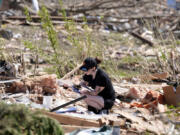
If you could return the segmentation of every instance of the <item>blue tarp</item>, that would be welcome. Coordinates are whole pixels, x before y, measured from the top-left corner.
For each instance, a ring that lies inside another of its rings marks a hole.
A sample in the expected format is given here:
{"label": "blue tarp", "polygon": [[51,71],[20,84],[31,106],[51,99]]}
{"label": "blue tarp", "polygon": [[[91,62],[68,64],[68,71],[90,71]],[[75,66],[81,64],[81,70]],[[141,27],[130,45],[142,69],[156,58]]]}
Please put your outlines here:
{"label": "blue tarp", "polygon": [[176,8],[176,0],[167,0],[167,4],[169,8]]}
{"label": "blue tarp", "polygon": [[180,10],[180,2],[178,2],[175,0],[167,0],[167,5],[169,8],[173,8],[177,10]]}
{"label": "blue tarp", "polygon": [[71,108],[64,109],[62,108],[56,111],[56,113],[61,113],[72,112],[76,112],[78,110],[74,107],[69,107]]}

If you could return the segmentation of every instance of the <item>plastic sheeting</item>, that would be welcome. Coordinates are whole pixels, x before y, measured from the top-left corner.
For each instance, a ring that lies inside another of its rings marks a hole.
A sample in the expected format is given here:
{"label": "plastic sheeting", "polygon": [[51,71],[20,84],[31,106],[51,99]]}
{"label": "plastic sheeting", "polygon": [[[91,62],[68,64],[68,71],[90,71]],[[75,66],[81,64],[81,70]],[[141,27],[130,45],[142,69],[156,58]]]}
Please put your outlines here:
{"label": "plastic sheeting", "polygon": [[37,13],[39,11],[39,7],[38,0],[32,0],[32,2],[33,6]]}
{"label": "plastic sheeting", "polygon": [[68,135],[120,135],[120,127],[114,127],[108,126],[104,126],[100,128],[96,128],[84,129],[85,130],[80,129],[73,132]]}

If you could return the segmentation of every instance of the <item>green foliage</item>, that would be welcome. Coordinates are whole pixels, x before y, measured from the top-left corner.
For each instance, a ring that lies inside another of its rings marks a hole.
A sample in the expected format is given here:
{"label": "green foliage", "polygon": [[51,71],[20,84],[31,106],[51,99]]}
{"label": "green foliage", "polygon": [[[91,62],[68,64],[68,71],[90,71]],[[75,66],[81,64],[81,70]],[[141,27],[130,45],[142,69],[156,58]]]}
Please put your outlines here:
{"label": "green foliage", "polygon": [[139,56],[132,56],[134,57],[130,56],[127,56],[121,59],[121,63],[129,63],[127,64],[139,63],[144,60],[143,59],[143,58]]}
{"label": "green foliage", "polygon": [[49,17],[49,14],[46,8],[44,7],[43,6],[40,12],[39,11],[39,16],[40,14],[43,29],[47,32],[48,36],[49,41],[50,39],[51,46],[54,52],[54,55],[55,59],[53,60],[57,61],[55,62],[59,64],[60,60],[59,62],[58,55],[58,49],[60,49],[59,46],[59,42],[58,40],[56,31],[55,31],[52,23]]}
{"label": "green foliage", "polygon": [[[57,32],[56,32],[51,20],[50,19],[49,14],[46,8],[44,6],[39,13],[39,14],[41,18],[42,26],[46,33],[47,33],[49,41],[50,41],[50,47],[52,48],[53,52],[54,53],[50,55],[49,58],[51,58],[51,63],[53,63],[53,67],[56,71],[54,72],[60,77],[61,77],[68,72],[76,65],[73,57],[71,57],[72,51],[67,53],[66,50],[64,50],[59,41],[57,36]],[[68,37],[67,37],[70,42],[74,44],[73,45],[77,50],[73,52],[75,52],[81,55],[81,52],[79,51],[83,47],[79,47],[80,44],[78,39],[76,38],[79,36],[74,36],[74,34],[76,31],[74,22],[70,20],[67,20],[66,14],[62,7],[62,12],[64,17],[65,23],[66,21],[65,27],[68,33],[69,33]]]}
{"label": "green foliage", "polygon": [[60,47],[59,41],[57,37],[57,34],[52,23],[50,19],[49,14],[46,8],[44,7],[42,7],[41,12],[40,10],[39,14],[41,18],[42,26],[46,33],[47,33],[49,41],[50,41],[50,46],[53,51],[53,55],[52,53],[51,56],[46,55],[42,50],[39,49],[41,48],[35,48],[29,44],[28,43],[28,47],[26,43],[26,46],[32,50],[35,50],[42,55],[47,56],[46,58],[50,60],[47,60],[51,63],[55,64],[56,66],[56,72],[59,77],[63,75],[62,74],[60,67],[59,69],[59,65],[62,65],[63,59],[61,58],[60,57],[64,55],[64,51]]}
{"label": "green foliage", "polygon": [[[104,70],[105,69],[112,79],[117,80],[117,81],[122,79],[122,77],[130,77],[137,76],[139,73],[138,68],[137,71],[134,71],[126,69],[121,68],[120,65],[122,65],[126,67],[127,66],[129,65],[127,64],[133,64],[134,60],[132,61],[133,60],[129,61],[130,60],[126,61],[125,59],[125,61],[110,59],[109,57],[109,59],[104,61],[101,66]],[[135,61],[136,63],[137,61],[137,60]]]}
{"label": "green foliage", "polygon": [[26,20],[30,22],[32,21],[32,19],[28,10],[26,6],[25,8],[24,10],[24,14],[26,15]]}
{"label": "green foliage", "polygon": [[[179,119],[180,115],[180,106],[178,107],[172,106],[174,105],[170,105],[166,107],[168,107],[168,111],[167,109],[166,113],[169,119],[172,119],[172,121]],[[178,129],[180,129],[180,125],[178,123],[176,126],[176,129],[180,130]],[[179,105],[180,105],[180,104],[179,103]]]}
{"label": "green foliage", "polygon": [[51,74],[58,74],[57,71],[56,66],[53,66],[49,67],[45,67],[44,70],[46,73]]}
{"label": "green foliage", "polygon": [[4,44],[2,39],[0,39],[0,59],[5,60],[6,60],[6,58],[4,54]]}
{"label": "green foliage", "polygon": [[161,49],[160,53],[161,51],[161,57],[160,57],[163,61],[167,61],[167,58],[165,53],[167,52],[163,52]]}
{"label": "green foliage", "polygon": [[24,41],[24,46],[29,49],[31,49],[29,50],[35,53],[37,56],[37,54],[44,58],[44,59],[50,63],[51,62],[51,58],[45,53],[44,54],[44,50],[41,49],[38,45],[34,45],[32,42],[28,41]]}
{"label": "green foliage", "polygon": [[[42,58],[46,60],[51,66],[45,69],[46,72],[51,73],[55,73],[60,77],[61,77],[74,68],[79,64],[77,63],[81,63],[85,57],[93,57],[104,58],[104,51],[106,46],[104,46],[102,42],[98,42],[96,41],[97,37],[95,39],[93,36],[94,34],[90,27],[87,24],[87,19],[84,17],[83,19],[84,21],[82,25],[81,24],[82,31],[79,31],[78,26],[81,26],[78,24],[73,20],[68,19],[61,0],[59,0],[60,9],[60,13],[61,13],[64,19],[65,24],[64,27],[67,35],[66,36],[66,40],[70,43],[70,47],[68,48],[67,46],[63,46],[63,42],[60,42],[60,41],[57,36],[57,32],[54,27],[48,13],[47,9],[43,6],[39,14],[41,18],[42,27],[45,31],[47,35],[50,42],[51,43],[47,45],[43,44],[41,48],[40,45],[31,43],[30,41],[25,41],[24,44],[26,47],[30,49],[33,53],[37,54]],[[54,52],[52,53],[48,53],[44,51],[43,52],[43,48],[48,48]],[[29,15],[27,11],[26,15],[28,19]],[[114,70],[114,68],[110,70]],[[69,49],[64,49],[67,48]]]}
{"label": "green foliage", "polygon": [[63,135],[63,133],[62,129],[57,121],[54,120],[41,114],[41,112],[35,111],[33,111],[29,109],[23,105],[18,105],[14,104],[12,105],[8,105],[4,103],[0,103],[0,135]]}
{"label": "green foliage", "polygon": [[7,53],[6,47],[5,49],[6,44],[5,40],[2,38],[0,38],[0,59],[3,60],[11,62],[15,62],[14,61],[13,55],[9,55],[12,54],[15,52],[11,52]]}
{"label": "green foliage", "polygon": [[176,40],[176,45],[180,45],[180,40]]}
{"label": "green foliage", "polygon": [[168,106],[169,109],[175,109],[176,107],[172,105]]}

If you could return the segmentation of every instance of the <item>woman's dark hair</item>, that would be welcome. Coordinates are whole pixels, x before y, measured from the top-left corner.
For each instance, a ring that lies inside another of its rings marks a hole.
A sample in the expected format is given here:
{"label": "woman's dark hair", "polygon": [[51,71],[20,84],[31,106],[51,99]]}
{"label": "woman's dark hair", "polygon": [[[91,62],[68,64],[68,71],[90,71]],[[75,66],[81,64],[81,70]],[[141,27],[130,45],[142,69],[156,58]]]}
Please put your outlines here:
{"label": "woman's dark hair", "polygon": [[98,58],[96,56],[95,60],[97,64],[100,64],[102,61]]}
{"label": "woman's dark hair", "polygon": [[89,57],[85,59],[82,66],[81,65],[80,70],[87,71],[87,70],[92,68],[95,67],[97,68],[99,66],[97,65],[101,63],[101,60],[97,58],[96,58]]}

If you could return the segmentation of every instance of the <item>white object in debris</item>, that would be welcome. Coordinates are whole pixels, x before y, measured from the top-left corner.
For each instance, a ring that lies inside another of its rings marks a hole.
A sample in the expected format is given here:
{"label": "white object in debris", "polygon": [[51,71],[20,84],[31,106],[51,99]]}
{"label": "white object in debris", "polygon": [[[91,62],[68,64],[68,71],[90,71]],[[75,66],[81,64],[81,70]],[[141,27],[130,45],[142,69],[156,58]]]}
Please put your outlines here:
{"label": "white object in debris", "polygon": [[30,106],[34,108],[43,109],[43,105],[34,103],[33,101],[30,105]]}
{"label": "white object in debris", "polygon": [[22,37],[22,34],[18,33],[18,34],[13,35],[13,38],[18,39]]}
{"label": "white object in debris", "polygon": [[153,32],[148,30],[145,28],[143,28],[143,32],[144,31],[141,36],[146,38],[152,41],[154,40],[153,36]]}
{"label": "white object in debris", "polygon": [[176,92],[176,88],[174,86],[173,88],[174,92]]}
{"label": "white object in debris", "polygon": [[39,7],[38,0],[32,0],[32,2],[33,6],[37,13],[39,11]]}
{"label": "white object in debris", "polygon": [[49,109],[51,107],[52,103],[52,96],[43,96],[43,105],[44,107]]}

